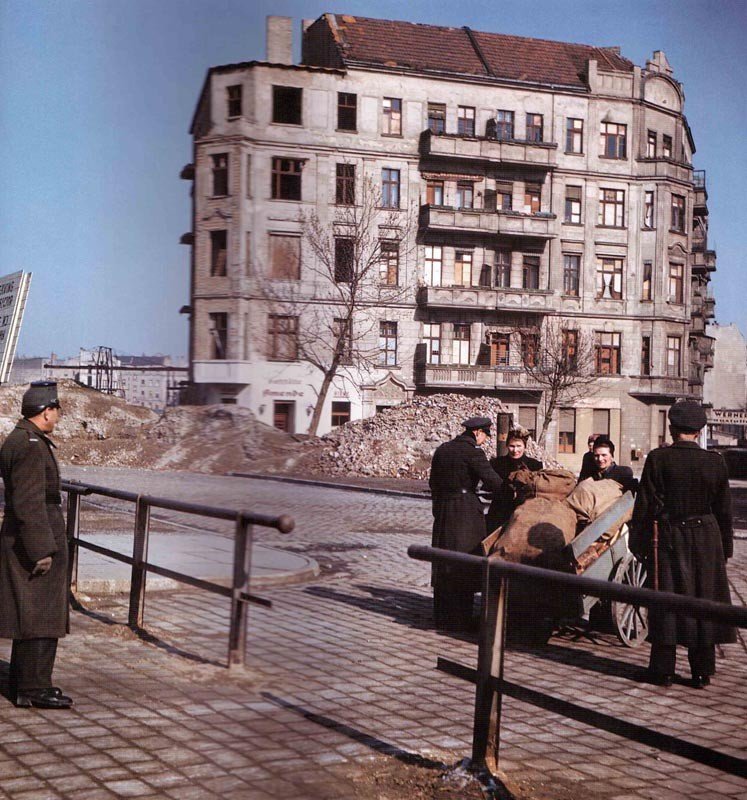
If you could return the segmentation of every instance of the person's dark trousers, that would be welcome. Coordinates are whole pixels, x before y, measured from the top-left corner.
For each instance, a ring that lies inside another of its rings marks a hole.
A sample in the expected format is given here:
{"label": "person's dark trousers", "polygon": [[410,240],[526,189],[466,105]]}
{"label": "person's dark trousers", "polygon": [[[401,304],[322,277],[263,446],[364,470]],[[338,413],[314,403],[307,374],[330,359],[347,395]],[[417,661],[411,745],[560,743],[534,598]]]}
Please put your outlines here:
{"label": "person's dark trousers", "polygon": [[34,638],[32,639],[13,639],[9,675],[9,689],[14,694],[37,690],[52,688],[52,675],[58,642],[58,638]]}
{"label": "person's dark trousers", "polygon": [[[692,675],[708,677],[715,674],[715,645],[710,645],[688,648],[688,657]],[[649,665],[649,670],[653,673],[659,675],[674,675],[676,660],[676,646],[652,644]]]}

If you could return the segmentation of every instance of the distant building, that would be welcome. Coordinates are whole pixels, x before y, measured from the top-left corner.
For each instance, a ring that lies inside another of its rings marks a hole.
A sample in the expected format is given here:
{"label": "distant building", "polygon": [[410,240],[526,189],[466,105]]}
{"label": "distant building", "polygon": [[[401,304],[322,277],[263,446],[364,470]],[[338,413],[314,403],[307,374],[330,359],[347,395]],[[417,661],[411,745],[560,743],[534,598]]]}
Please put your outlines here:
{"label": "distant building", "polygon": [[[444,392],[499,397],[522,425],[535,431],[542,416],[543,390],[528,380],[521,355],[546,320],[562,316],[570,359],[579,332],[591,338],[599,389],[592,398],[554,414],[547,450],[572,470],[579,467],[589,432],[607,433],[618,443],[618,461],[628,465],[667,438],[666,410],[677,398],[701,397],[704,377],[713,360],[713,340],[704,332],[715,302],[707,290],[717,255],[707,247],[708,215],[705,172],[693,170],[694,139],[684,112],[684,90],[662,50],[641,67],[621,55],[619,49],[326,13],[304,26],[301,64],[293,64],[290,18],[268,17],[266,60],[211,67],[191,121],[195,159],[180,176],[194,182],[192,227],[181,240],[191,246],[190,383],[198,402],[232,402],[251,408],[262,421],[290,431],[306,431],[323,375],[298,358],[298,338],[315,303],[341,304],[351,240],[342,221],[344,209],[355,208],[366,178],[378,186],[382,210],[370,233],[382,242],[382,262],[370,285],[368,348],[376,355],[370,369],[332,386],[318,432],[418,394]],[[335,239],[335,286],[321,286],[308,269],[312,255],[300,218],[314,211]],[[399,248],[386,244],[395,226],[381,219],[398,211],[403,231],[413,204],[417,219]],[[279,296],[298,298],[297,310],[278,315],[259,289],[269,280]]]}
{"label": "distant building", "polygon": [[[747,415],[747,342],[737,326],[733,323],[728,325],[710,324],[707,329],[707,333],[715,342],[713,369],[706,373],[704,388],[704,401],[712,406],[714,410],[708,414],[713,423],[709,425],[710,438],[721,444],[733,445],[745,438]],[[741,416],[745,419],[738,422]]]}
{"label": "distant building", "polygon": [[60,360],[54,354],[48,358],[24,358],[15,360],[9,383],[29,383],[34,380],[51,379],[56,380],[69,379],[96,390],[122,398],[130,403],[147,407],[158,412],[178,403],[180,387],[185,375],[187,358],[161,355],[145,356],[114,355],[109,348],[81,348],[78,356]]}

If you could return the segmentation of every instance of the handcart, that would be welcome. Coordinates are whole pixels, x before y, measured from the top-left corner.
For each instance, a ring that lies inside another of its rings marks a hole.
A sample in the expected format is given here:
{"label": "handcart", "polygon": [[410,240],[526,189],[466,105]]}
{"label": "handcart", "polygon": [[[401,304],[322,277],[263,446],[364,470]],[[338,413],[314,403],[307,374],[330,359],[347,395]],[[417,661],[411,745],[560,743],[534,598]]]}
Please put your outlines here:
{"label": "handcart", "polygon": [[[594,579],[607,580],[633,587],[643,587],[646,576],[646,566],[638,561],[628,547],[628,528],[626,524],[616,525],[616,521],[624,518],[633,506],[633,495],[629,492],[575,537],[568,547],[572,554],[572,564],[577,574],[582,574]],[[636,647],[646,640],[648,633],[648,609],[622,601],[611,601],[612,622],[619,638],[626,646]],[[578,598],[580,617],[587,619],[590,611],[601,600],[597,597],[584,595]]]}

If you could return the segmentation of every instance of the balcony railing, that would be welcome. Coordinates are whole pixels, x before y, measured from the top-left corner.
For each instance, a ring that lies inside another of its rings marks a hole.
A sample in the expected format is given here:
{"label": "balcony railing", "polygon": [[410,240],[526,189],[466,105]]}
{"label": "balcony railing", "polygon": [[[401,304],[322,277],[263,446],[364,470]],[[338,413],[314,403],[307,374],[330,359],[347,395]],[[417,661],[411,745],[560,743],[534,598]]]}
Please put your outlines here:
{"label": "balcony railing", "polygon": [[421,133],[420,146],[421,156],[440,157],[517,164],[524,164],[534,167],[555,168],[557,161],[557,143],[510,139],[500,140],[493,136],[467,136],[451,134],[433,134],[429,129]]}
{"label": "balcony railing", "polygon": [[554,237],[553,224],[557,215],[547,212],[528,214],[513,211],[489,210],[481,208],[456,208],[426,204],[420,207],[420,225],[422,229],[481,234],[501,234],[548,239]]}
{"label": "balcony railing", "polygon": [[420,369],[416,379],[419,385],[431,387],[499,389],[541,391],[543,387],[538,384],[521,368],[448,365],[426,365]]}
{"label": "balcony railing", "polygon": [[687,395],[687,377],[653,376],[634,376],[631,380],[631,385],[628,393],[635,396],[655,396],[678,397]]}
{"label": "balcony railing", "polygon": [[457,307],[462,308],[516,310],[527,312],[546,313],[552,309],[552,294],[549,290],[514,288],[468,287],[452,286],[425,286],[418,288],[417,301],[420,306],[450,308]]}
{"label": "balcony railing", "polygon": [[645,177],[656,177],[667,178],[687,182],[692,182],[693,167],[687,164],[669,159],[658,157],[660,158],[640,158],[636,159],[637,167],[637,175]]}

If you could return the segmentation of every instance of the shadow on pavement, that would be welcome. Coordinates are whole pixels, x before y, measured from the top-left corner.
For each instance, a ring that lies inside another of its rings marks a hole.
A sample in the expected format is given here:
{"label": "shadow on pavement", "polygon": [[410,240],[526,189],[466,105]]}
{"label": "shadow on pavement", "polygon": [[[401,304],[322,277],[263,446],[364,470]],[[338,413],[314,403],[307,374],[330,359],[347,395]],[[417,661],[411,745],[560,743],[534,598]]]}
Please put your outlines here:
{"label": "shadow on pavement", "polygon": [[70,599],[71,608],[86,617],[116,629],[117,633],[123,636],[137,637],[142,641],[188,661],[211,666],[226,667],[226,662],[207,658],[183,649],[161,639],[149,631],[138,626],[132,627],[125,623],[120,622],[103,613],[86,608],[80,601],[71,594]]}
{"label": "shadow on pavement", "polygon": [[[291,711],[312,722],[362,744],[371,749],[385,756],[390,756],[407,765],[442,772],[447,772],[451,768],[443,762],[428,758],[402,749],[384,740],[326,716],[309,710],[300,705],[291,702],[269,692],[262,691],[262,697],[280,707]],[[485,796],[496,800],[514,800],[515,796],[500,782],[494,776],[490,776],[489,794]],[[475,777],[482,782],[487,777],[476,773]]]}

